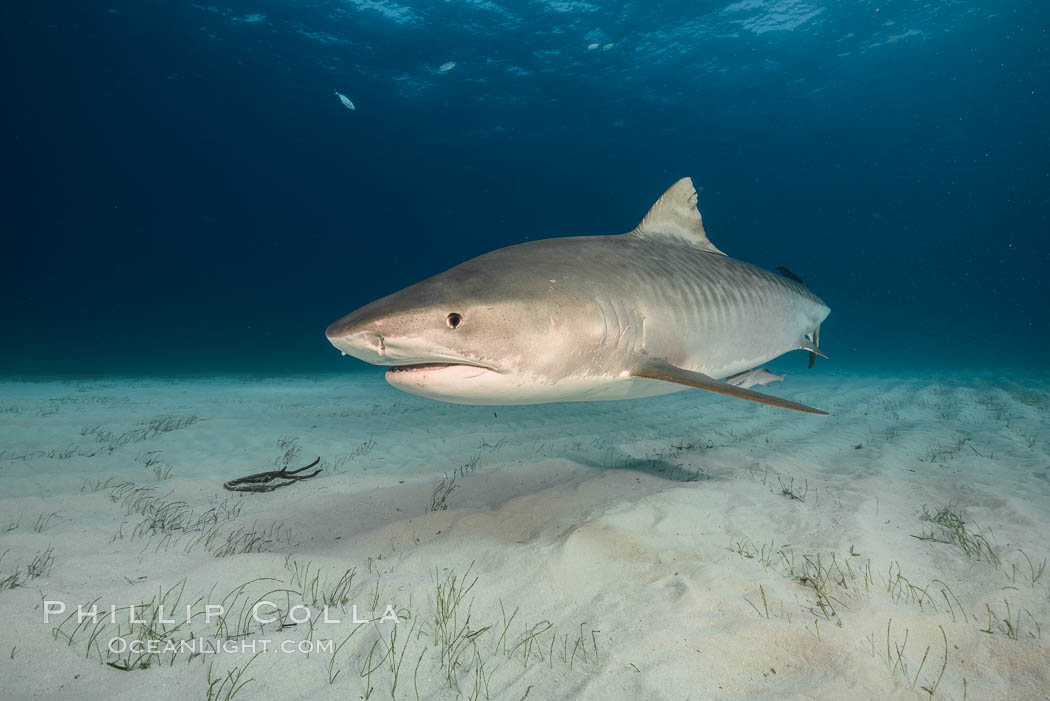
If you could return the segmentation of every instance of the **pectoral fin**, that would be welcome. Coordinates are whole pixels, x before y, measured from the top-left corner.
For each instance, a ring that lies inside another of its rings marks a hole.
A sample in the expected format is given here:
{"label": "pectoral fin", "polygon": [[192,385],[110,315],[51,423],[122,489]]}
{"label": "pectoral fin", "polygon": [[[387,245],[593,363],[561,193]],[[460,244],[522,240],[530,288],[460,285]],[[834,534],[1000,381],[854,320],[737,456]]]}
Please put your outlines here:
{"label": "pectoral fin", "polygon": [[641,377],[677,383],[708,391],[765,404],[803,412],[818,414],[828,413],[805,405],[729,384],[712,378],[702,373],[686,370],[673,365],[661,359],[651,358],[642,358],[629,373],[635,377]]}

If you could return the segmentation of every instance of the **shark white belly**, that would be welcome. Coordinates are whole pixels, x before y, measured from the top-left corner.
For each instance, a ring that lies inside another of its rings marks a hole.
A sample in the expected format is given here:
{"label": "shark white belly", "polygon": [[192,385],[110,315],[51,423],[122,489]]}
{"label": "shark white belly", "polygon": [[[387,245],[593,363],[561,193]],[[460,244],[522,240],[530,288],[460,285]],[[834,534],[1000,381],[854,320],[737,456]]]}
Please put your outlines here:
{"label": "shark white belly", "polygon": [[619,399],[658,395],[695,387],[794,409],[821,413],[808,407],[746,389],[751,380],[734,383],[715,380],[744,373],[788,351],[802,348],[816,353],[816,331],[830,310],[802,284],[724,255],[707,240],[690,180],[683,178],[660,199],[637,228],[625,235],[544,239],[490,252],[357,310],[330,326],[326,335],[338,349],[372,363],[396,366],[386,375],[391,384],[406,391],[446,401],[480,404],[511,404]]}

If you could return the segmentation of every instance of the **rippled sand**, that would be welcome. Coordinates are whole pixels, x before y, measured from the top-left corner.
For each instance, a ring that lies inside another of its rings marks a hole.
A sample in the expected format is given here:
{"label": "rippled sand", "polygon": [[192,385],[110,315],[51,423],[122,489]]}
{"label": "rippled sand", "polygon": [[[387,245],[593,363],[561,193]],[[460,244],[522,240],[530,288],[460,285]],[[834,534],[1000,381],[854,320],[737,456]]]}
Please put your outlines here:
{"label": "rippled sand", "polygon": [[[870,376],[796,372],[770,391],[833,412],[827,417],[804,415],[691,391],[646,400],[525,407],[468,407],[437,403],[396,392],[374,374],[327,377],[0,383],[0,583],[0,671],[6,698],[192,698],[224,695],[235,684],[240,698],[372,698],[612,699],[795,698],[1045,698],[1050,684],[1050,543],[1050,399],[1046,377]],[[222,489],[223,481],[287,464],[296,468],[320,456],[323,474],[269,494],[235,494]],[[153,636],[159,645],[200,640],[234,652],[114,652]],[[103,615],[77,626],[75,606],[97,602]],[[224,614],[205,621],[206,604],[225,605]],[[150,618],[163,600],[167,623]],[[131,604],[144,623],[127,623]],[[109,605],[121,608],[108,624]]]}

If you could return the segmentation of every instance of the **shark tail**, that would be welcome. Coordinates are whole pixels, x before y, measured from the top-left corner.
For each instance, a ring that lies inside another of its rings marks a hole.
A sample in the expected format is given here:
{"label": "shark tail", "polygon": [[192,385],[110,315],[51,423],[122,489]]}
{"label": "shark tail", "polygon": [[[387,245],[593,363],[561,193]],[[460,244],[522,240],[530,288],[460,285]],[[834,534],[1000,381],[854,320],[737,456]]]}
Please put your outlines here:
{"label": "shark tail", "polygon": [[809,351],[809,358],[808,367],[813,368],[818,355],[827,359],[828,356],[821,351],[819,347],[819,333],[820,327],[819,324],[808,334],[801,345],[801,348]]}
{"label": "shark tail", "polygon": [[[819,331],[820,327],[818,323],[812,332],[808,333],[801,347],[809,351],[809,356],[808,367],[813,368],[815,364],[817,355],[826,358],[828,357],[819,349]],[[804,279],[787,268],[783,266],[778,266],[777,271],[783,276],[805,287],[806,283]]]}

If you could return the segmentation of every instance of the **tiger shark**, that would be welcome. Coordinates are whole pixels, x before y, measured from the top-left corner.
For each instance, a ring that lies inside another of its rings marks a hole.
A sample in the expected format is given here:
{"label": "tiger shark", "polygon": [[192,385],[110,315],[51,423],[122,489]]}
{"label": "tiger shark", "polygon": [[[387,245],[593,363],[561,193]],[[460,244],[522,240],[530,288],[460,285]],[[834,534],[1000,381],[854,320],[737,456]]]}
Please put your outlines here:
{"label": "tiger shark", "polygon": [[724,254],[707,239],[692,180],[684,177],[666,191],[633,230],[621,235],[582,236],[536,240],[492,251],[360,308],[328,326],[325,336],[341,352],[376,365],[391,366],[385,377],[392,386],[410,393],[452,403],[498,405],[625,399],[660,395],[693,388],[818,415],[826,412],[749,388],[781,379],[758,366],[796,348],[819,354],[819,327],[831,310],[796,277],[782,277]]}

